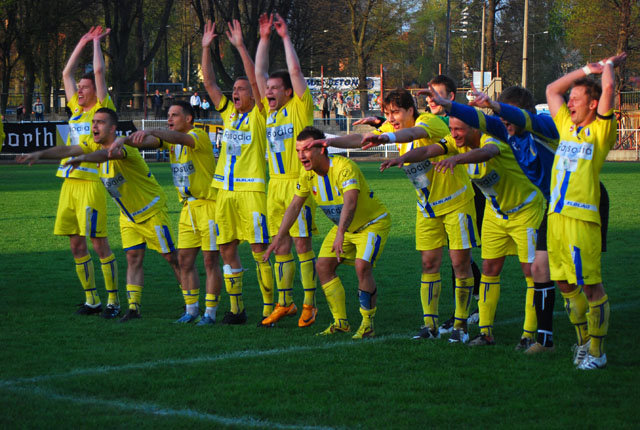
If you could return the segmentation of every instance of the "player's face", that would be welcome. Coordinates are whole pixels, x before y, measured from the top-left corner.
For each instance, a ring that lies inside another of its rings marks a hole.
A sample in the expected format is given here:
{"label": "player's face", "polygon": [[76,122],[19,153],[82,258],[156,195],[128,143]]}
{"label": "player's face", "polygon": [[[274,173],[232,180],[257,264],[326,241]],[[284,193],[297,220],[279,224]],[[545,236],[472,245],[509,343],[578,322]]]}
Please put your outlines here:
{"label": "player's face", "polygon": [[502,118],[502,122],[506,129],[509,136],[519,135],[523,133],[524,129],[513,124],[509,122]]}
{"label": "player's face", "polygon": [[[432,97],[428,96],[426,99],[432,114],[437,115],[445,115],[445,110],[442,106],[435,103]],[[446,86],[443,84],[432,84],[433,89],[443,98],[452,100],[452,93],[448,93]]]}
{"label": "player's face", "polygon": [[239,113],[244,113],[249,111],[253,107],[255,102],[253,96],[250,83],[244,79],[239,79],[234,82],[232,97],[234,106]]}
{"label": "player's face", "polygon": [[298,156],[298,158],[306,171],[315,170],[320,166],[324,158],[323,154],[324,148],[312,147],[313,148],[304,149],[304,145],[311,142],[314,139],[310,138],[300,141],[296,141],[296,149]]}
{"label": "player's face", "polygon": [[183,109],[180,106],[174,105],[169,108],[168,114],[167,125],[170,130],[181,132],[187,132],[190,128],[190,124],[191,116],[184,113]]}
{"label": "player's face", "polygon": [[571,90],[567,107],[569,110],[571,119],[573,123],[579,126],[585,125],[593,121],[597,107],[597,100],[593,100],[586,92],[586,88],[582,86],[576,86]]}
{"label": "player's face", "polygon": [[78,102],[79,106],[83,107],[89,107],[93,106],[96,102],[96,90],[93,82],[89,79],[81,79],[77,86]]}
{"label": "player's face", "polygon": [[286,90],[283,82],[281,78],[271,78],[267,80],[266,92],[265,95],[268,101],[269,106],[270,110],[277,110],[281,108],[292,96],[293,90],[290,88]]}
{"label": "player's face", "polygon": [[385,112],[388,120],[393,126],[396,130],[400,129],[413,127],[415,123],[414,116],[414,111],[412,107],[406,109],[398,106],[392,103],[390,103],[386,108]]}
{"label": "player's face", "polygon": [[450,116],[449,122],[449,126],[451,134],[455,141],[457,147],[462,147],[468,144],[470,140],[471,136],[471,127],[470,127],[459,119]]}
{"label": "player's face", "polygon": [[112,124],[109,116],[106,114],[98,112],[94,116],[92,120],[92,132],[94,140],[96,143],[104,145],[105,144],[111,143],[112,139],[110,138],[115,132],[115,125]]}

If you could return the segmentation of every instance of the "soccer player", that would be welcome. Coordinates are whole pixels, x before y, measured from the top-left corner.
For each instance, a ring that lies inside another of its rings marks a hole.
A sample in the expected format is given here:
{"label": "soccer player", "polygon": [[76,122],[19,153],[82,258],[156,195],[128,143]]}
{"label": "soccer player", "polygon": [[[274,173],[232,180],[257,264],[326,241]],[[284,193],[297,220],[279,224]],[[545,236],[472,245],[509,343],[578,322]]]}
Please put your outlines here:
{"label": "soccer player", "polygon": [[313,127],[306,127],[297,137],[296,149],[304,170],[300,174],[293,199],[286,211],[279,230],[265,254],[265,259],[287,239],[289,229],[295,222],[308,197],[312,195],[317,204],[335,225],[324,239],[316,265],[321,284],[324,291],[334,320],[327,329],[317,334],[324,335],[350,331],[345,304],[345,290],[335,270],[341,263],[354,264],[359,281],[358,292],[362,322],[353,339],[372,338],[375,334],[373,319],[376,313],[377,286],[373,277],[373,266],[384,248],[391,226],[391,220],[386,208],[374,195],[357,165],[347,158],[337,155],[329,156],[326,148],[309,145],[315,140],[325,140],[324,133]]}
{"label": "soccer player", "polygon": [[[615,89],[614,68],[625,61],[626,52],[595,63],[588,64],[581,69],[570,72],[547,86],[546,93],[548,106],[560,135],[560,143],[554,159],[551,178],[551,191],[548,220],[548,247],[551,278],[556,281],[565,301],[570,321],[575,325],[578,341],[574,356],[574,363],[578,369],[587,370],[602,368],[607,362],[604,346],[604,339],[608,329],[610,306],[601,278],[601,233],[598,207],[600,196],[599,175],[606,156],[616,140],[617,124],[613,113]],[[592,74],[601,74],[601,85],[587,77]],[[564,95],[570,89],[569,101],[565,104]]]}
{"label": "soccer player", "polygon": [[189,323],[197,321],[199,317],[199,278],[195,263],[198,252],[202,250],[206,275],[205,314],[196,325],[207,325],[215,323],[220,293],[223,281],[220,266],[215,217],[216,205],[216,190],[210,186],[216,164],[209,135],[202,129],[194,128],[193,124],[195,115],[190,104],[184,101],[174,101],[169,109],[167,122],[168,130],[144,130],[136,132],[129,136],[128,142],[137,148],[151,148],[169,151],[174,184],[182,204],[178,230],[178,259],[182,291],[186,306],[185,313],[175,322],[180,323]]}
{"label": "soccer player", "polygon": [[[536,115],[533,95],[523,87],[513,86],[504,90],[500,95],[499,102],[493,101],[485,94],[474,89],[473,94],[474,98],[468,106],[455,103],[449,107],[450,115],[460,119],[471,126],[500,140],[509,144],[517,162],[525,175],[542,193],[546,201],[549,200],[551,168],[555,151],[558,145],[558,133],[551,117],[547,115]],[[527,286],[523,332],[520,342],[516,346],[516,350],[523,350],[529,354],[554,350],[552,325],[555,296],[554,284],[550,281],[546,245],[547,219],[545,215],[538,231],[536,245],[535,257],[531,267],[532,279],[527,279]],[[499,117],[487,115],[471,106],[492,109]],[[440,97],[433,101],[447,104]],[[537,339],[534,338],[537,328]]]}
{"label": "soccer player", "polygon": [[[313,125],[313,100],[302,71],[285,22],[279,15],[271,16],[264,14],[260,17],[260,38],[256,55],[256,77],[263,104],[269,107],[266,122],[270,179],[267,206],[268,229],[272,232],[278,231],[283,219],[284,214],[294,196],[295,187],[302,167],[296,155],[295,138],[305,127]],[[286,233],[275,250],[275,267],[278,301],[272,314],[261,322],[266,326],[272,325],[286,315],[293,315],[298,312],[293,299],[293,283],[295,272],[295,266],[291,248],[294,242],[300,266],[300,273],[304,294],[303,312],[298,323],[312,322],[317,312],[315,301],[316,284],[315,265],[315,253],[313,253],[311,235],[318,230],[315,225],[315,204],[311,198],[301,206],[300,212],[287,235]],[[267,77],[269,42],[272,24],[282,40],[284,47],[288,71],[276,71]]]}
{"label": "soccer player", "polygon": [[[76,272],[85,294],[85,303],[77,310],[76,314],[89,315],[102,312],[102,316],[109,319],[117,317],[120,312],[118,295],[117,262],[108,242],[106,223],[106,196],[98,176],[98,166],[94,163],[86,163],[73,170],[63,164],[67,160],[62,160],[57,172],[58,177],[64,178],[60,194],[54,230],[54,235],[69,236],[71,252],[75,261]],[[101,42],[111,31],[98,26],[92,28],[81,38],[71,55],[63,71],[63,80],[68,107],[71,111],[69,122],[69,135],[66,142],[67,146],[82,145],[93,140],[91,132],[91,123],[94,113],[99,109],[105,107],[116,110],[108,94],[106,85],[104,60],[101,48]],[[108,298],[107,306],[102,310],[101,300],[96,288],[93,262],[87,246],[88,236],[99,258]],[[74,76],[83,50],[90,42],[93,46],[93,72],[83,75],[77,85]]]}
{"label": "soccer player", "polygon": [[[468,164],[467,172],[486,197],[489,210],[485,210],[483,224],[483,244],[482,249],[483,267],[480,288],[479,317],[480,334],[470,342],[471,346],[496,344],[493,335],[493,323],[500,291],[500,275],[506,255],[518,255],[526,278],[530,278],[535,249],[536,233],[544,215],[544,199],[541,192],[525,177],[508,145],[469,126],[457,118],[452,117],[449,122],[452,136],[455,141],[455,146],[446,145],[417,148],[396,159],[382,163],[381,170],[408,162],[417,162],[434,157],[441,157],[450,151],[457,154],[446,158],[442,158],[435,162],[435,170],[441,173],[449,171],[453,173],[458,164]],[[396,133],[395,139],[401,142],[413,139],[419,128],[413,128]],[[456,102],[442,99],[442,103],[451,115],[450,106]]]}
{"label": "soccer player", "polygon": [[121,137],[116,139],[117,115],[112,109],[100,108],[93,115],[91,131],[93,139],[84,141],[79,145],[59,146],[17,157],[17,161],[32,163],[41,159],[61,159],[71,156],[62,167],[77,169],[85,163],[100,163],[100,177],[105,187],[121,211],[119,220],[123,247],[126,252],[127,262],[127,293],[129,304],[128,312],[121,318],[120,323],[140,318],[140,305],[144,279],[143,262],[146,246],[158,251],[170,264],[179,283],[180,281],[178,261],[170,228],[165,194],[149,170],[137,148],[125,148],[121,145],[128,142],[128,137]]}
{"label": "soccer player", "polygon": [[[403,167],[417,194],[416,229],[416,249],[421,252],[422,268],[420,293],[424,324],[414,339],[434,339],[440,337],[438,322],[438,309],[441,286],[440,268],[444,246],[448,244],[450,257],[455,274],[455,321],[449,341],[464,343],[468,342],[467,323],[474,281],[471,266],[471,248],[480,244],[476,224],[473,192],[469,178],[462,167],[456,168],[453,177],[434,171],[431,162],[423,160]],[[382,133],[352,134],[313,143],[339,147],[359,147],[368,141],[370,146],[382,143],[395,143],[394,134],[411,128],[416,134],[404,144],[397,143],[401,155],[415,147],[446,146],[449,129],[443,121],[431,113],[418,114],[411,94],[402,88],[391,92],[386,96],[384,105],[388,116],[388,123],[395,132]]]}
{"label": "soccer player", "polygon": [[266,113],[257,88],[254,65],[244,44],[240,24],[235,19],[233,24],[229,24],[228,39],[240,54],[244,65],[246,76],[237,78],[234,83],[231,101],[226,97],[217,85],[210,55],[210,45],[216,36],[214,23],[207,22],[202,41],[202,65],[204,85],[216,109],[224,120],[224,130],[221,151],[211,185],[218,190],[216,218],[219,229],[218,241],[224,265],[224,280],[231,304],[231,309],[223,318],[224,324],[244,324],[247,318],[242,297],[243,277],[243,268],[238,252],[238,246],[241,241],[249,241],[256,266],[257,277],[263,300],[263,318],[270,315],[274,308],[273,275],[271,264],[263,261],[263,256],[270,239],[266,223],[266,165],[265,161],[266,145]]}

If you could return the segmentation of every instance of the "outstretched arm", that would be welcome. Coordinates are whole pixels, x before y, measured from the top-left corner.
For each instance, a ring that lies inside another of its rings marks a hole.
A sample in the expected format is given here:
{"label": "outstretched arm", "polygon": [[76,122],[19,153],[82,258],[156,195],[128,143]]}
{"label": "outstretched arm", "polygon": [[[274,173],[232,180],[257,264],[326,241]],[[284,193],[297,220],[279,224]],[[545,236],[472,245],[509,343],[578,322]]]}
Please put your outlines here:
{"label": "outstretched arm", "polygon": [[273,15],[262,14],[259,19],[259,28],[260,38],[256,52],[255,65],[255,73],[258,87],[260,94],[260,98],[264,98],[266,91],[266,87],[268,74],[269,58],[268,54],[269,48],[271,29],[273,22]]}
{"label": "outstretched arm", "polygon": [[432,144],[426,146],[415,148],[401,156],[381,163],[380,170],[382,172],[387,169],[394,166],[400,167],[404,164],[418,162],[446,154],[444,147],[439,144]]}
{"label": "outstretched arm", "polygon": [[60,160],[65,158],[78,156],[83,154],[82,148],[78,145],[71,145],[67,146],[63,145],[59,145],[43,150],[21,155],[16,158],[16,163],[27,163],[31,165],[42,159],[49,159]]}
{"label": "outstretched arm", "polygon": [[69,100],[76,94],[77,90],[76,82],[74,77],[74,73],[79,63],[81,53],[85,47],[93,38],[95,27],[92,27],[87,33],[83,35],[75,47],[63,71],[63,82],[65,91],[66,99]]}
{"label": "outstretched arm", "polygon": [[95,79],[96,95],[99,102],[103,102],[106,98],[108,94],[105,72],[105,64],[101,44],[102,40],[110,33],[110,29],[106,29],[102,33],[102,27],[98,26],[94,31],[93,36],[93,66]]}
{"label": "outstretched arm", "polygon": [[256,105],[261,112],[264,109],[261,101],[260,93],[256,79],[255,66],[243,41],[243,36],[239,20],[234,20],[233,23],[228,24],[229,29],[226,34],[230,42],[237,50],[240,54],[245,72],[251,86],[252,92]]}
{"label": "outstretched arm", "polygon": [[307,84],[302,71],[298,57],[288,32],[287,24],[279,14],[275,14],[274,24],[276,31],[281,38],[283,42],[288,70],[290,75],[292,85],[294,93],[301,99],[307,88]]}
{"label": "outstretched arm", "polygon": [[305,202],[306,198],[296,195],[294,195],[293,199],[286,210],[284,215],[277,235],[273,237],[271,243],[265,252],[263,257],[263,261],[268,261],[270,254],[280,247],[282,239],[287,235],[289,230],[297,218]]}
{"label": "outstretched arm", "polygon": [[435,171],[444,172],[450,170],[452,174],[455,166],[459,164],[472,164],[485,162],[494,157],[499,155],[500,151],[497,145],[493,144],[488,144],[480,148],[477,148],[467,152],[458,154],[440,161],[434,164]]}
{"label": "outstretched arm", "polygon": [[215,33],[215,24],[208,20],[205,25],[202,40],[202,67],[204,86],[212,101],[214,108],[218,108],[223,93],[216,83],[216,78],[211,59],[210,45],[217,35]]}
{"label": "outstretched arm", "polygon": [[391,133],[384,133],[380,134],[368,133],[363,136],[361,143],[363,149],[367,149],[373,146],[388,143],[408,143],[420,139],[429,138],[429,134],[421,127],[412,127],[410,128],[401,129]]}

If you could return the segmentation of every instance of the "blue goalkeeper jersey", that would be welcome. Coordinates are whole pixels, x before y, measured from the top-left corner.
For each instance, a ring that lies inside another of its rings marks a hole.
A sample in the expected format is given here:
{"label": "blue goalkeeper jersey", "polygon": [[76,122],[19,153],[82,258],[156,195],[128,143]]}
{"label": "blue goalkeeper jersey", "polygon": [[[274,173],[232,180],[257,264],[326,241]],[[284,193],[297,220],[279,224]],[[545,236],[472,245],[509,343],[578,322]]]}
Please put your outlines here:
{"label": "blue goalkeeper jersey", "polygon": [[523,134],[509,136],[507,130],[500,117],[487,115],[480,110],[469,106],[453,102],[449,115],[458,118],[467,124],[499,139],[509,144],[520,167],[528,179],[541,190],[546,200],[550,200],[550,193],[551,171],[559,139],[559,135],[553,119],[545,114],[533,115],[529,112],[507,104],[500,103],[501,109],[500,116],[506,121],[524,129]]}

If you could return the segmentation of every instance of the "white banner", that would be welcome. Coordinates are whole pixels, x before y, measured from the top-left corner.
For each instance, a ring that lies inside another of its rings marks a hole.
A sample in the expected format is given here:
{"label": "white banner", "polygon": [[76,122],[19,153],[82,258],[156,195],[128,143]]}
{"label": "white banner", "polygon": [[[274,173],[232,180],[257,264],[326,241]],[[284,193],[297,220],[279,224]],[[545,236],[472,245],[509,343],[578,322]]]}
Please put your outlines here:
{"label": "white banner", "polygon": [[[312,92],[315,91],[327,90],[346,91],[358,89],[359,82],[359,78],[355,77],[326,77],[322,78],[318,77],[306,77],[307,85]],[[380,91],[380,77],[367,77],[367,90]]]}

